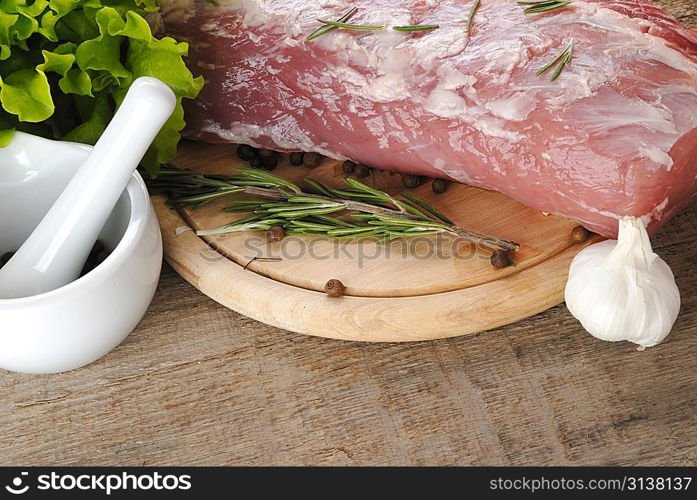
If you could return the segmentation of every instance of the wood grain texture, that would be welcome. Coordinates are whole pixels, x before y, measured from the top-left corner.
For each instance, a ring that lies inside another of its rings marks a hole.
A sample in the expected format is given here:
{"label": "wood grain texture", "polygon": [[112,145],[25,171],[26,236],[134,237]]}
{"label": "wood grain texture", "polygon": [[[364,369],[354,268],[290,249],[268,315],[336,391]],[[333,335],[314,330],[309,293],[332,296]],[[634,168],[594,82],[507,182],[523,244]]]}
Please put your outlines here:
{"label": "wood grain texture", "polygon": [[[50,465],[222,465],[226,464],[331,465],[551,464],[628,465],[697,465],[697,370],[693,369],[697,343],[697,259],[693,247],[697,234],[697,207],[691,206],[654,239],[655,246],[675,272],[684,303],[676,326],[664,344],[638,353],[631,344],[599,342],[584,332],[563,305],[498,330],[461,338],[408,344],[373,344],[337,341],[294,334],[260,324],[217,305],[166,267],[155,302],[137,330],[116,351],[84,369],[56,376],[29,376],[0,371],[0,465]],[[697,27],[697,7],[692,0],[659,2]]]}

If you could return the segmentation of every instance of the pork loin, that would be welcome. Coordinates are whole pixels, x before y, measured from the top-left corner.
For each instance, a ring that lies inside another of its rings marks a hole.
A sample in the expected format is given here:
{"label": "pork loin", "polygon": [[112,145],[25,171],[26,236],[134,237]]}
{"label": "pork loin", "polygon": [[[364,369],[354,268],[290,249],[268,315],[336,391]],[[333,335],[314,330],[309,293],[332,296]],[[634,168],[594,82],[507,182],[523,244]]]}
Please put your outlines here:
{"label": "pork loin", "polygon": [[[616,236],[618,216],[640,216],[653,233],[697,196],[697,33],[646,0],[578,0],[565,7],[540,14],[528,15],[514,0],[482,0],[468,35],[465,25],[474,0],[216,0],[164,0],[163,13],[165,32],[190,42],[192,67],[199,69],[208,81],[198,99],[187,107],[188,136],[212,142],[237,142],[270,149],[314,151],[337,158],[348,158],[382,169],[444,177],[504,193],[541,211],[573,218],[592,230],[609,237]],[[359,8],[351,23],[388,26],[380,31],[335,30],[309,42],[305,38],[319,26],[317,19],[336,19],[353,7]],[[573,58],[555,81],[536,72],[563,51],[574,40]],[[406,33],[391,30],[391,26],[439,24],[433,31]]]}

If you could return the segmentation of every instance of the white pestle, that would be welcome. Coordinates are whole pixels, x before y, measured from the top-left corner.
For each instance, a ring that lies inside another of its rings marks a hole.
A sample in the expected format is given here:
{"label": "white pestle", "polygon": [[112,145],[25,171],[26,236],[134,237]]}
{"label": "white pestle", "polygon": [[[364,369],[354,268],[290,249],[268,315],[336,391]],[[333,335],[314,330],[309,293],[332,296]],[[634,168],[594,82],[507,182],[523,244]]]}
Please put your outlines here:
{"label": "white pestle", "polygon": [[77,279],[102,228],[150,145],[175,108],[177,98],[169,87],[155,78],[141,77],[134,82],[112,120],[88,157],[44,218],[7,264],[0,269],[0,299],[6,299],[26,297],[54,290]]}

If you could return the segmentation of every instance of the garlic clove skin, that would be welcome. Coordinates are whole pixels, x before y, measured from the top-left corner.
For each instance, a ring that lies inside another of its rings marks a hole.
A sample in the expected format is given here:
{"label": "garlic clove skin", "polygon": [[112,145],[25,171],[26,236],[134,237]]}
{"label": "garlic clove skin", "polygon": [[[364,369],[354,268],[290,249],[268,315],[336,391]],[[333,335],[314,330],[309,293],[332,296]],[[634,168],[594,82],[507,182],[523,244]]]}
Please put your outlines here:
{"label": "garlic clove skin", "polygon": [[671,269],[652,249],[648,235],[642,221],[633,217],[624,217],[619,222],[618,241],[610,240],[589,246],[577,255],[571,265],[565,295],[567,307],[587,331],[597,338],[608,341],[626,340],[644,347],[654,346],[665,339],[677,318],[680,308],[680,295]]}

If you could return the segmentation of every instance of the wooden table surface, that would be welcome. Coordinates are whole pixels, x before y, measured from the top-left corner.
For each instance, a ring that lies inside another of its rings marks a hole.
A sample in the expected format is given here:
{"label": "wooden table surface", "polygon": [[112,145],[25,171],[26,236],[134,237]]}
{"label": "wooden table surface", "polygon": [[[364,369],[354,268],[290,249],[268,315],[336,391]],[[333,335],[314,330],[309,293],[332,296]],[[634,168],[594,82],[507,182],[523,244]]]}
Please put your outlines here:
{"label": "wooden table surface", "polygon": [[[692,206],[654,239],[656,249],[674,269],[684,302],[678,322],[666,343],[639,353],[632,344],[599,342],[583,331],[563,305],[511,326],[473,336],[413,344],[363,344],[307,337],[265,326],[226,309],[201,294],[166,266],[153,306],[136,331],[114,352],[86,368],[54,376],[32,376],[0,371],[0,465],[488,465],[697,465],[697,257],[692,247],[697,238],[697,207]],[[659,2],[692,26],[697,26],[697,7],[692,0],[664,0]]]}

